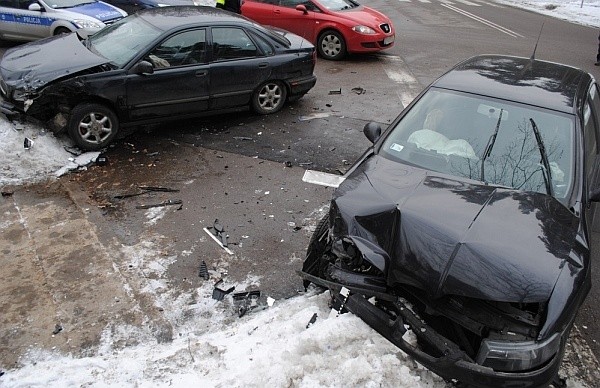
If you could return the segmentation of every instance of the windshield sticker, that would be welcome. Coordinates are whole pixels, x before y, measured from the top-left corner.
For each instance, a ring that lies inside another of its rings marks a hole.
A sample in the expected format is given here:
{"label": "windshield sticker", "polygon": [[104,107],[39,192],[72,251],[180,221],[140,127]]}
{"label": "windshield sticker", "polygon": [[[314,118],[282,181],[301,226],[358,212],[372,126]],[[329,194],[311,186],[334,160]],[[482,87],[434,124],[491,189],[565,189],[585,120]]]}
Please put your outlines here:
{"label": "windshield sticker", "polygon": [[395,151],[400,152],[403,150],[404,146],[401,145],[396,143],[393,143],[390,148],[390,149]]}

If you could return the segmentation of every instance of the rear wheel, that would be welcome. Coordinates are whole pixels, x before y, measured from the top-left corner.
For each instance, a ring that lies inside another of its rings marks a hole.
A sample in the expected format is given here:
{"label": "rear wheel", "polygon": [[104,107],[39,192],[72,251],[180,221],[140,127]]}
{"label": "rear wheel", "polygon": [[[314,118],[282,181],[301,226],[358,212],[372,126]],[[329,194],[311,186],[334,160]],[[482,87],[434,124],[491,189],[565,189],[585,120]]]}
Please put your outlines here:
{"label": "rear wheel", "polygon": [[324,59],[333,60],[339,60],[343,58],[346,54],[346,45],[345,41],[343,37],[338,31],[329,30],[322,33],[319,37],[317,43],[317,48],[319,53]]}
{"label": "rear wheel", "polygon": [[68,126],[68,132],[73,141],[82,149],[88,151],[97,151],[107,146],[117,134],[119,127],[118,118],[112,110],[104,105],[95,103],[83,103],[75,107],[72,111]]}
{"label": "rear wheel", "polygon": [[257,88],[252,97],[252,107],[254,111],[260,114],[271,114],[280,110],[283,106],[286,100],[287,92],[286,87],[279,81],[270,81],[263,84],[258,88]]}

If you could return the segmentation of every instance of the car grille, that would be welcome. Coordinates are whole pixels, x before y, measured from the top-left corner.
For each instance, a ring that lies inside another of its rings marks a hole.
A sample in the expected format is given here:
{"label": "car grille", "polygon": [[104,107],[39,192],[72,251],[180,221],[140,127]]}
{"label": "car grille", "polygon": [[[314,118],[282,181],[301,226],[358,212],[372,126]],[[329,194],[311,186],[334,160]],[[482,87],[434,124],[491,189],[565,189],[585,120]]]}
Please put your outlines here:
{"label": "car grille", "polygon": [[387,24],[382,24],[381,23],[380,28],[384,31],[382,32],[389,33],[391,32],[391,28],[389,24],[385,23]]}

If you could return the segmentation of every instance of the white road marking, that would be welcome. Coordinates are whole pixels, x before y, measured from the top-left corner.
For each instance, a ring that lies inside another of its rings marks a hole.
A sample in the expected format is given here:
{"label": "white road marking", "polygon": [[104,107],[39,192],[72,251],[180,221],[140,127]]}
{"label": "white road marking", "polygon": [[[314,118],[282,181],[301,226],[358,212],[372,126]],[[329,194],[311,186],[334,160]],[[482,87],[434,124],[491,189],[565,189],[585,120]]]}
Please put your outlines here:
{"label": "white road marking", "polygon": [[383,59],[382,68],[390,80],[400,85],[400,87],[397,93],[398,97],[404,108],[408,106],[412,101],[421,91],[422,87],[416,78],[412,74],[402,59],[398,56],[386,55],[380,55],[379,58]]}
{"label": "white road marking", "polygon": [[471,6],[478,6],[478,7],[482,5],[475,3],[474,3],[467,0],[454,0],[456,1],[463,4]]}
{"label": "white road marking", "polygon": [[511,30],[496,24],[488,20],[448,4],[442,4],[442,6],[448,9],[463,15],[499,31],[513,37],[523,37],[523,36]]}

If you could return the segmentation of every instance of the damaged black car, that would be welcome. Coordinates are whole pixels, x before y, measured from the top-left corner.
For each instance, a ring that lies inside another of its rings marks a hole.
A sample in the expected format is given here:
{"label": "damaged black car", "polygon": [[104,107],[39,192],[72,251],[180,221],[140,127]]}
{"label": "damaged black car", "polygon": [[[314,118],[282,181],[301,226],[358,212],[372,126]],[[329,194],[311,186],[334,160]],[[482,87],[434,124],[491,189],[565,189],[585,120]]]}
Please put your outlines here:
{"label": "damaged black car", "polygon": [[[562,384],[558,371],[575,317],[591,286],[590,241],[594,203],[600,199],[598,145],[600,122],[600,92],[593,76],[573,67],[526,58],[488,55],[474,57],[457,65],[426,88],[384,132],[377,123],[366,124],[364,132],[374,145],[351,167],[334,193],[328,215],[320,222],[310,242],[302,271],[305,287],[312,283],[329,289],[335,302],[358,316],[394,344],[444,379],[477,387],[536,387]],[[414,346],[402,337],[410,329],[418,340]]]}
{"label": "damaged black car", "polygon": [[84,150],[100,150],[111,142],[122,127],[145,124],[241,109],[249,107],[259,114],[270,114],[279,111],[287,101],[300,98],[315,85],[316,78],[313,73],[316,61],[315,47],[299,36],[283,31],[266,28],[243,17],[212,7],[175,6],[143,10],[111,25],[82,41],[74,32],[8,49],[0,62],[1,112],[11,119],[19,117],[33,118],[49,126],[56,132],[66,130],[75,143]]}

